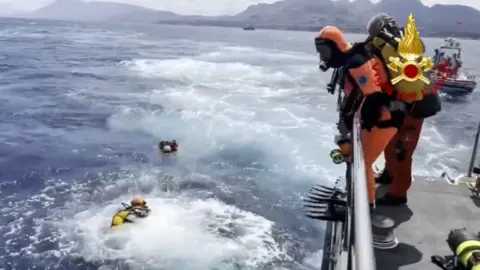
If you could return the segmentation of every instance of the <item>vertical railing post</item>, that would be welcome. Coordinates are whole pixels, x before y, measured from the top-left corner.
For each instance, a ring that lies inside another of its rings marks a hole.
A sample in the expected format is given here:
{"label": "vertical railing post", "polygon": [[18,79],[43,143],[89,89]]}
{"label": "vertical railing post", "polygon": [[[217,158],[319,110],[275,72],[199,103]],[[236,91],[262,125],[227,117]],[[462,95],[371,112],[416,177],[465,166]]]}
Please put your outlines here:
{"label": "vertical railing post", "polygon": [[354,246],[356,265],[355,270],[375,270],[376,266],[374,254],[370,211],[368,195],[367,180],[363,148],[361,137],[361,124],[358,116],[355,116],[354,120],[353,135],[353,148],[354,152],[353,157],[353,181],[354,203]]}
{"label": "vertical railing post", "polygon": [[477,153],[477,151],[480,134],[480,122],[478,125],[476,134],[473,148],[468,171],[467,177],[472,177],[473,167],[474,169]]}

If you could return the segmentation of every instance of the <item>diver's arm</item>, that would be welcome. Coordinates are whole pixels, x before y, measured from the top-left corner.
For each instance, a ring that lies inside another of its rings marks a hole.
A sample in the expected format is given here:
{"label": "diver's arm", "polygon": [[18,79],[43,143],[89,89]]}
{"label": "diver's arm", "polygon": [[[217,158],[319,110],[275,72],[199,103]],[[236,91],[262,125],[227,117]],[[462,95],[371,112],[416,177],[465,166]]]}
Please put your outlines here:
{"label": "diver's arm", "polygon": [[364,98],[360,113],[362,121],[362,128],[370,131],[374,126],[378,126],[382,118],[386,118],[382,120],[390,120],[390,116],[388,112],[383,113],[389,105],[389,98],[382,90],[381,86],[382,82],[380,81],[381,77],[377,72],[383,72],[383,67],[379,60],[372,57],[365,53],[354,56],[353,60],[349,66],[348,72],[353,78],[357,86],[362,92],[364,94]]}
{"label": "diver's arm", "polygon": [[148,216],[150,211],[151,210],[147,207],[143,207],[141,208],[137,208],[133,209],[132,214],[133,216],[134,214],[136,218],[137,217],[143,218]]}
{"label": "diver's arm", "polygon": [[376,93],[381,92],[380,81],[377,72],[383,68],[382,64],[378,62],[378,60],[366,54],[356,54],[352,59],[352,60],[349,64],[348,71],[357,85],[356,85],[362,92],[366,96]]}

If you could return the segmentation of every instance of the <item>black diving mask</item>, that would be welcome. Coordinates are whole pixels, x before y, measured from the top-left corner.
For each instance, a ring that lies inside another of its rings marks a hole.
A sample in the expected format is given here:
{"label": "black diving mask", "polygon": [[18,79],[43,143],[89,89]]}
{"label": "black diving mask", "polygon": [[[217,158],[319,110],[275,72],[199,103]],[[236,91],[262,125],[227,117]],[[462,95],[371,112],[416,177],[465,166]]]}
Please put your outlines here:
{"label": "black diving mask", "polygon": [[315,44],[316,50],[319,55],[320,62],[319,63],[319,69],[323,72],[325,72],[331,68],[339,68],[344,65],[345,65],[346,61],[346,54],[341,52],[333,41],[327,39],[315,38]]}

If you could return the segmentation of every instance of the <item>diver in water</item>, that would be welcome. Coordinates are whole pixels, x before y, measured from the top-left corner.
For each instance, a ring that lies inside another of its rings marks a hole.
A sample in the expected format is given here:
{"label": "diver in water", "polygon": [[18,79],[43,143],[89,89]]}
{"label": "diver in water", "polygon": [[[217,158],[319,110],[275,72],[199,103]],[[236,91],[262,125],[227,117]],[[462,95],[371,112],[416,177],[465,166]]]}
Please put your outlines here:
{"label": "diver in water", "polygon": [[158,145],[159,151],[162,153],[167,154],[176,153],[178,150],[178,144],[175,139],[172,141],[161,141]]}
{"label": "diver in water", "polygon": [[134,198],[130,203],[130,205],[123,203],[124,209],[120,210],[116,212],[112,219],[111,227],[115,227],[127,223],[133,223],[136,218],[144,218],[148,216],[150,212],[150,208],[147,205],[146,201],[141,198]]}

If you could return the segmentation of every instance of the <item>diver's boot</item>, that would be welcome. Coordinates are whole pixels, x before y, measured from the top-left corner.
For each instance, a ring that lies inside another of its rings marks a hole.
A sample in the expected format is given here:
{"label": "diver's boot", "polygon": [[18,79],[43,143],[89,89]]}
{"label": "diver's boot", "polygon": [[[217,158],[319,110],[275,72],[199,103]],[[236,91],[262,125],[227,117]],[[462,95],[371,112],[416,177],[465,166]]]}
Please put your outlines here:
{"label": "diver's boot", "polygon": [[390,195],[387,193],[382,197],[377,199],[376,201],[376,205],[381,206],[401,206],[407,204],[407,198],[406,196],[398,197]]}
{"label": "diver's boot", "polygon": [[375,180],[376,184],[390,185],[392,183],[392,179],[388,172],[384,169],[381,174],[376,177]]}

